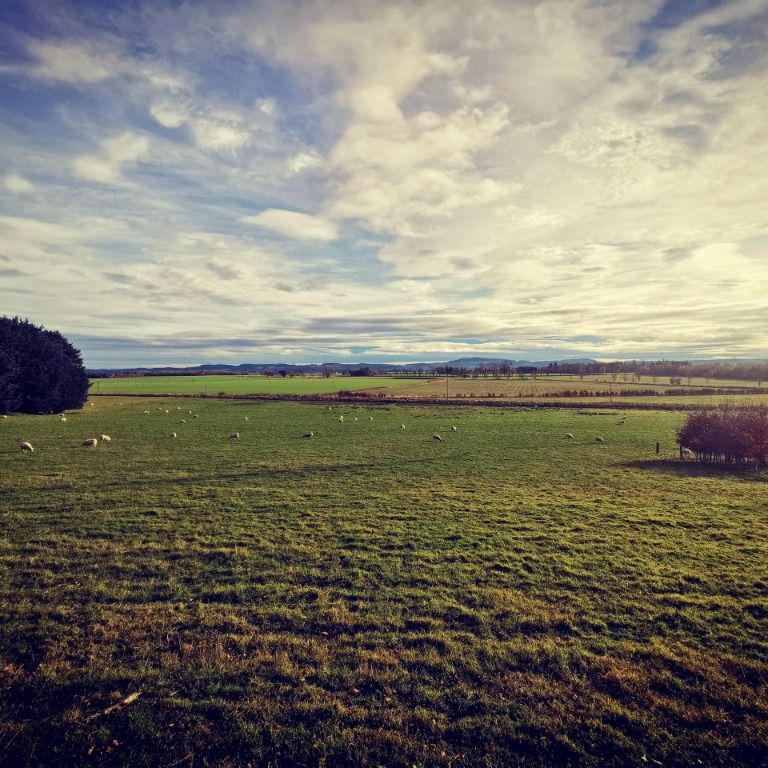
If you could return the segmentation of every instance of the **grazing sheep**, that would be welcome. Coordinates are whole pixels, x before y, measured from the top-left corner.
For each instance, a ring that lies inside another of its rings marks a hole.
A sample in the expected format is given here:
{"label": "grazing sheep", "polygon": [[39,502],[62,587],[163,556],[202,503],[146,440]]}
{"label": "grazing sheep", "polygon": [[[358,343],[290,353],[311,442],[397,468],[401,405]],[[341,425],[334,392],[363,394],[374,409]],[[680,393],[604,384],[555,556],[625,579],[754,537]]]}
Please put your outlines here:
{"label": "grazing sheep", "polygon": [[598,436],[595,438],[596,442],[602,443],[604,442],[604,438],[599,436]]}
{"label": "grazing sheep", "polygon": [[373,417],[371,415],[369,418],[370,421],[373,421]]}
{"label": "grazing sheep", "polygon": [[25,441],[20,443],[20,448],[22,452],[26,452],[30,453],[34,452],[34,449],[31,443]]}
{"label": "grazing sheep", "polygon": [[99,439],[104,443],[109,443],[113,440],[112,439],[109,435],[103,434],[101,434]]}
{"label": "grazing sheep", "polygon": [[59,418],[60,422],[65,422],[67,421],[67,417],[62,415]]}
{"label": "grazing sheep", "polygon": [[146,415],[149,415],[150,413],[150,411],[149,410],[145,410],[142,412]]}
{"label": "grazing sheep", "polygon": [[167,409],[165,409],[165,413],[168,414],[169,414],[169,410]]}
{"label": "grazing sheep", "polygon": [[442,441],[442,437],[438,434],[433,434],[432,439],[436,441]]}
{"label": "grazing sheep", "polygon": [[566,433],[565,438],[568,439],[574,439],[574,435],[571,433]]}
{"label": "grazing sheep", "polygon": [[314,432],[312,431],[308,432],[305,432],[303,435],[304,438],[313,438],[314,436]]}
{"label": "grazing sheep", "polygon": [[338,421],[342,423],[344,422],[344,417],[343,415],[339,417]]}
{"label": "grazing sheep", "polygon": [[189,409],[188,414],[192,415],[194,413],[192,412],[194,411],[190,410]]}
{"label": "grazing sheep", "polygon": [[458,431],[456,426],[452,426],[451,428],[453,432],[457,432]]}
{"label": "grazing sheep", "polygon": [[232,432],[228,437],[228,439],[235,440],[239,440],[241,435],[237,432]]}
{"label": "grazing sheep", "polygon": [[183,419],[181,420],[180,421],[181,424],[185,424],[187,420]]}
{"label": "grazing sheep", "polygon": [[0,417],[3,419],[7,419],[8,417],[8,416],[4,414]]}
{"label": "grazing sheep", "polygon": [[172,432],[168,434],[170,439],[174,439],[177,437],[177,433],[176,432]]}
{"label": "grazing sheep", "polygon": [[401,430],[403,430],[403,432],[406,428],[405,424],[401,424]]}
{"label": "grazing sheep", "polygon": [[181,410],[181,409],[178,405],[176,409],[179,411]]}
{"label": "grazing sheep", "polygon": [[356,417],[353,418],[354,421],[358,421],[358,418]]}
{"label": "grazing sheep", "polygon": [[96,438],[91,438],[81,443],[81,447],[97,447],[98,443],[98,439]]}
{"label": "grazing sheep", "polygon": [[194,418],[199,418],[199,415],[198,414],[194,414],[193,417]]}
{"label": "grazing sheep", "polygon": [[248,419],[248,417],[246,417],[248,416],[244,417],[244,419],[247,423]]}

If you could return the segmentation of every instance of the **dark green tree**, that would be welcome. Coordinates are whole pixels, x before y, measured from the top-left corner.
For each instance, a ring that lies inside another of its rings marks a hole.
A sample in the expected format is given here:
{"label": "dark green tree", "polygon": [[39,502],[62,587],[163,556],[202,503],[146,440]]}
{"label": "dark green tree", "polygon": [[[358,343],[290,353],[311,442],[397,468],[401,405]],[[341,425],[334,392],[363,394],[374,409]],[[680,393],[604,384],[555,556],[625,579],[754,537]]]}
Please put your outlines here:
{"label": "dark green tree", "polygon": [[86,400],[89,383],[79,351],[71,345],[63,335],[56,331],[50,331],[19,318],[1,317],[0,322],[0,412],[49,413],[82,407]]}

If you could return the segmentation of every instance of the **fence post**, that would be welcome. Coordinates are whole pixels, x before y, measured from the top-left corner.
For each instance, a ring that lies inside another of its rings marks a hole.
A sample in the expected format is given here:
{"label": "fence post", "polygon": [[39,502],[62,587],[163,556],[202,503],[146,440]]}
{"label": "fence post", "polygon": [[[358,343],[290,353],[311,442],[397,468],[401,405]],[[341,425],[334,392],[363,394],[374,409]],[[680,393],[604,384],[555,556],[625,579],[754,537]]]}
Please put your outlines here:
{"label": "fence post", "polygon": [[660,451],[660,443],[658,442],[656,442],[656,455],[659,455]]}

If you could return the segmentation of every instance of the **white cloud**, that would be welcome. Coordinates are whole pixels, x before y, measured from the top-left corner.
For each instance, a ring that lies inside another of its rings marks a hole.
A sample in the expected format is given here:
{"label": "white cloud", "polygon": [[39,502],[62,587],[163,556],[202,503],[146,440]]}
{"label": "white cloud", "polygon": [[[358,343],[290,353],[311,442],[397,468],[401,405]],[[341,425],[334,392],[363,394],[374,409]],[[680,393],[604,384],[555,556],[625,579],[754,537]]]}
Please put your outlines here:
{"label": "white cloud", "polygon": [[338,238],[337,227],[332,221],[323,217],[310,215],[298,212],[278,209],[268,209],[258,214],[244,217],[240,219],[245,223],[269,230],[293,239],[327,242]]}
{"label": "white cloud", "polygon": [[2,181],[4,187],[11,192],[17,195],[29,193],[35,190],[34,185],[27,179],[15,173],[4,174]]}
{"label": "white cloud", "polygon": [[76,173],[83,178],[100,183],[115,183],[121,181],[122,177],[121,173],[124,165],[133,163],[141,158],[148,151],[149,142],[146,137],[130,133],[125,133],[110,139],[104,140],[101,144],[101,149],[97,154],[81,156],[74,161],[74,168]]}

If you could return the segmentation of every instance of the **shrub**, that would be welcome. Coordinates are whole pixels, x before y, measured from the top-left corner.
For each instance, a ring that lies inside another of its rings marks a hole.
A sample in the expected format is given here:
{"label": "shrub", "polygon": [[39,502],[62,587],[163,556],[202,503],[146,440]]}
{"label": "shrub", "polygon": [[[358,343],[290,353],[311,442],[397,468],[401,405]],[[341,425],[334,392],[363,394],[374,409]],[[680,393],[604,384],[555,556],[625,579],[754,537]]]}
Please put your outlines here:
{"label": "shrub", "polygon": [[47,413],[82,407],[87,397],[89,383],[80,354],[59,332],[46,330],[20,318],[2,317],[0,321],[0,412],[11,411],[30,413]]}
{"label": "shrub", "polygon": [[729,464],[754,464],[760,466],[765,465],[768,454],[768,407],[763,405],[741,407],[723,406],[701,410],[690,414],[685,424],[678,433],[678,442],[681,447],[691,449],[700,461]]}

